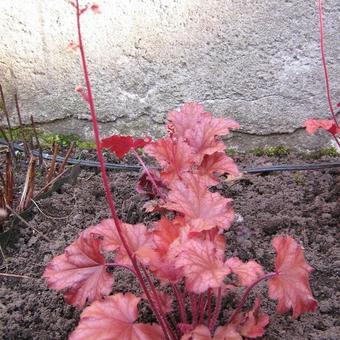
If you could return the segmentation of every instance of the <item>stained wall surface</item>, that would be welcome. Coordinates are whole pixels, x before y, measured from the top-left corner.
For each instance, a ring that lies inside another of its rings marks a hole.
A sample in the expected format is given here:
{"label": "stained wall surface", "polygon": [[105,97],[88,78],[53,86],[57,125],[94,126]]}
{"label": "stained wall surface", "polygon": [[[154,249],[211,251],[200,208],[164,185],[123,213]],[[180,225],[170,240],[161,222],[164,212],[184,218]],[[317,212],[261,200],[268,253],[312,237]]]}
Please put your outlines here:
{"label": "stained wall surface", "polygon": [[[328,117],[328,112],[319,45],[318,17],[315,1],[294,0],[97,0],[102,14],[85,13],[82,18],[83,32],[99,118],[103,135],[111,133],[162,135],[166,113],[186,101],[202,101],[215,115],[232,117],[241,124],[241,130],[234,134],[230,142],[233,146],[244,148],[254,145],[283,143],[311,147],[330,141],[321,134],[313,138],[307,137],[301,126],[308,117]],[[13,94],[18,93],[21,109],[26,123],[31,115],[48,130],[64,133],[72,132],[88,138],[92,137],[88,110],[73,88],[83,83],[78,52],[68,50],[67,45],[72,40],[76,41],[76,23],[73,8],[65,0],[0,0],[0,81],[3,86],[12,120],[16,121]],[[336,0],[325,1],[325,24],[327,55],[334,102],[340,101],[339,75],[340,71],[340,2]]]}

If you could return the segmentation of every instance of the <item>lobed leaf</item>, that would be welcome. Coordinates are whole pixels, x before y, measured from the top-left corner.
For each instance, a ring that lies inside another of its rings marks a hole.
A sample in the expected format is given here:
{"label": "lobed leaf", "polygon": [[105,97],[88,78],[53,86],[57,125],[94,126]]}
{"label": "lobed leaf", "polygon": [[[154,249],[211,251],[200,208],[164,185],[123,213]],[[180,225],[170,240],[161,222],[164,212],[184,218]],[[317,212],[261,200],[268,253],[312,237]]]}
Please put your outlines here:
{"label": "lobed leaf", "polygon": [[117,232],[117,231],[114,220],[112,219],[105,219],[98,224],[89,228],[90,231],[95,234],[100,235],[102,239],[101,246],[103,250],[108,251],[114,251],[118,249],[121,245],[121,241]]}
{"label": "lobed leaf", "polygon": [[249,286],[253,283],[260,277],[264,276],[264,272],[263,271],[262,266],[253,260],[247,261],[249,262],[243,263],[238,257],[234,257],[227,260],[226,263],[230,268],[232,272],[238,276],[239,281],[242,286]]}
{"label": "lobed leaf", "polygon": [[181,106],[179,111],[173,111],[169,112],[167,117],[173,130],[175,135],[180,137],[185,138],[186,132],[196,126],[197,122],[199,121],[201,117],[208,116],[212,115],[208,112],[204,112],[204,106],[201,104],[190,102],[185,103]]}
{"label": "lobed leaf", "polygon": [[233,325],[224,326],[220,326],[216,329],[215,334],[216,335],[212,336],[208,327],[204,325],[198,325],[195,329],[187,333],[182,336],[181,340],[242,340],[242,339],[241,335],[237,332]]}
{"label": "lobed leaf", "polygon": [[170,258],[168,253],[171,246],[179,237],[182,226],[182,219],[178,217],[172,220],[170,220],[164,216],[158,222],[154,223],[154,230],[151,232],[154,244],[153,253],[143,254],[149,266],[149,268],[158,279],[163,283],[170,282],[174,283],[179,281],[183,274],[181,270],[175,268],[172,258]]}
{"label": "lobed leaf", "polygon": [[162,216],[160,220],[154,223],[154,229],[152,233],[156,250],[160,256],[166,255],[172,243],[179,237],[182,226],[181,219],[177,218],[170,220],[166,217]]}
{"label": "lobed leaf", "polygon": [[177,180],[170,185],[170,191],[166,201],[163,206],[168,209],[176,211],[184,215],[184,219],[190,226],[192,231],[199,232],[212,229],[217,226],[221,229],[229,229],[232,223],[234,217],[234,213],[231,204],[232,200],[223,197],[219,194],[210,192],[207,187],[205,180],[198,175],[189,173],[182,176],[182,180]]}
{"label": "lobed leaf", "polygon": [[156,142],[150,144],[145,147],[145,152],[156,159],[163,169],[161,172],[161,177],[165,184],[169,184],[175,180],[181,178],[182,173],[188,172],[191,168],[195,161],[195,157],[192,149],[182,138],[178,138],[178,140],[174,140],[170,138],[166,138],[164,139],[160,139]]}
{"label": "lobed leaf", "polygon": [[260,299],[256,298],[253,308],[244,315],[239,315],[237,319],[233,323],[238,332],[243,336],[247,338],[253,338],[262,337],[264,333],[266,327],[269,322],[269,316],[265,313],[260,313]]}
{"label": "lobed leaf", "polygon": [[242,340],[242,337],[232,324],[230,324],[226,326],[220,326],[216,329],[215,334],[213,339],[216,340]]}
{"label": "lobed leaf", "polygon": [[315,310],[317,306],[317,301],[313,298],[309,282],[309,273],[314,269],[305,262],[303,249],[294,239],[289,236],[278,236],[273,239],[272,244],[277,254],[275,264],[275,268],[277,275],[270,279],[268,283],[269,289],[269,296],[271,299],[278,300],[277,312],[284,313],[293,308],[293,319],[297,318],[300,314],[307,312],[311,312]]}
{"label": "lobed leaf", "polygon": [[213,242],[205,240],[196,239],[192,239],[183,244],[174,261],[176,268],[182,268],[186,280],[185,281],[186,289],[191,292],[202,293],[211,288],[218,288],[222,286],[225,276],[230,273],[229,267],[223,262],[223,258]]}
{"label": "lobed leaf", "polygon": [[113,136],[111,136],[103,139],[101,144],[103,148],[106,148],[115,153],[118,158],[123,158],[129,151],[133,149],[135,150],[139,148],[143,148],[143,147],[151,142],[151,138],[147,137],[143,139],[135,139],[130,136],[111,135]]}
{"label": "lobed leaf", "polygon": [[188,143],[194,150],[194,151],[202,160],[205,155],[211,155],[216,152],[224,152],[225,148],[225,145],[223,141],[218,139],[217,136],[222,136],[228,134],[231,128],[238,128],[239,126],[235,121],[229,120],[221,118],[212,118],[210,114],[210,116],[205,116],[201,118],[199,122],[185,133],[185,136]]}
{"label": "lobed leaf", "polygon": [[149,324],[135,323],[137,316],[137,305],[141,299],[130,293],[125,294],[120,293],[107,297],[102,301],[97,301],[83,311],[81,315],[79,324],[69,337],[70,340],[97,340],[101,339],[110,340],[160,340],[165,339],[159,325]]}
{"label": "lobed leaf", "polygon": [[320,128],[325,130],[332,134],[333,135],[340,134],[340,127],[338,127],[334,121],[335,120],[328,120],[316,119],[310,118],[305,121],[304,125],[308,134],[313,134],[317,131],[316,130]]}
{"label": "lobed leaf", "polygon": [[235,177],[242,175],[232,158],[226,156],[224,152],[216,152],[211,155],[205,155],[202,162],[199,166],[197,170],[198,174],[205,179],[207,186],[212,186],[218,184],[218,176],[227,173]]}
{"label": "lobed leaf", "polygon": [[[114,223],[114,219],[106,219],[97,225],[90,228],[91,232],[100,235],[102,238],[102,248],[106,251],[116,251],[115,263],[122,265],[131,266],[131,262],[127,253],[122,243]],[[146,226],[143,224],[130,225],[132,224],[122,223],[121,226],[123,234],[132,253],[142,260],[143,255],[142,254],[146,249],[150,249],[154,247],[153,239],[151,234],[147,232]]]}
{"label": "lobed leaf", "polygon": [[178,138],[182,138],[193,148],[195,153],[200,159],[199,164],[205,155],[210,155],[216,152],[223,152],[225,148],[224,143],[216,138],[216,137],[225,135],[229,133],[230,129],[239,128],[239,124],[230,119],[218,118],[213,118],[211,113],[204,111],[203,105],[194,103],[186,103],[181,106],[180,111],[173,111],[168,114],[168,119],[174,132],[173,135]]}
{"label": "lobed leaf", "polygon": [[112,291],[113,280],[112,275],[106,271],[105,260],[100,251],[100,240],[95,238],[93,234],[87,231],[80,234],[78,239],[65,249],[65,253],[54,258],[47,266],[44,272],[43,276],[47,281],[49,288],[64,292],[64,297],[67,302],[79,308],[83,307],[87,301],[90,302],[99,299],[104,295],[108,295]]}
{"label": "lobed leaf", "polygon": [[[152,236],[147,230],[144,224],[131,225],[124,222],[123,227],[124,234],[126,237],[129,248],[134,255],[142,262],[144,262],[144,254],[149,252],[148,251],[154,248],[154,244]],[[122,265],[130,266],[132,265],[128,255],[124,247],[122,245],[118,251],[116,255],[115,262]]]}

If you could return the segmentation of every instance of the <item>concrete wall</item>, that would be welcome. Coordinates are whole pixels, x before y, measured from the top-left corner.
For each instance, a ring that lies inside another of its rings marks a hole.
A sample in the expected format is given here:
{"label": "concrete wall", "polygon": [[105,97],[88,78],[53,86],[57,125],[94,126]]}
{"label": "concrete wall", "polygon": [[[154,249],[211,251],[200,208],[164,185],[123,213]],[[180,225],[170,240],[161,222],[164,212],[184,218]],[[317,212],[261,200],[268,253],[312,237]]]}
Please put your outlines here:
{"label": "concrete wall", "polygon": [[[103,135],[114,132],[138,135],[145,133],[155,135],[162,134],[165,113],[186,101],[200,101],[215,114],[232,117],[241,123],[242,128],[231,140],[232,145],[247,148],[252,145],[285,143],[313,147],[328,141],[324,134],[309,139],[301,127],[308,117],[328,117],[328,111],[324,91],[324,82],[319,48],[318,21],[315,0],[98,0],[102,14],[86,13],[82,20],[90,71]],[[46,129],[58,132],[72,132],[91,138],[91,133],[88,110],[74,90],[75,86],[83,83],[78,53],[67,51],[68,41],[76,40],[75,19],[72,7],[62,0],[0,0],[0,80],[3,86],[13,121],[16,119],[12,96],[17,91],[26,122],[32,114]],[[327,0],[325,5],[326,39],[328,61],[334,101],[340,101],[339,75],[340,71],[340,4],[339,0]]]}

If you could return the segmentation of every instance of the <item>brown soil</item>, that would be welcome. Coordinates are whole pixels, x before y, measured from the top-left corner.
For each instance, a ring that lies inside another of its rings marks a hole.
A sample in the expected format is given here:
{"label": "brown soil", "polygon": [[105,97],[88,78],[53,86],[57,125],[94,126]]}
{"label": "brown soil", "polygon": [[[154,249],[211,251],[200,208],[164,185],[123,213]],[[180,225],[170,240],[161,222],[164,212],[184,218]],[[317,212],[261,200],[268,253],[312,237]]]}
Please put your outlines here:
{"label": "brown soil", "polygon": [[[279,173],[263,176],[249,175],[234,183],[223,183],[218,189],[225,195],[234,199],[234,207],[238,217],[232,228],[226,234],[228,241],[227,256],[238,256],[243,260],[255,258],[269,271],[273,269],[273,252],[270,243],[273,236],[279,234],[289,234],[304,245],[306,259],[315,270],[311,276],[311,285],[319,306],[315,313],[301,316],[298,320],[292,321],[289,315],[274,315],[275,303],[266,298],[266,289],[263,289],[262,307],[271,315],[271,322],[263,339],[340,339],[339,298],[339,281],[340,259],[337,245],[340,215],[340,170],[321,171]],[[45,266],[54,256],[63,252],[64,248],[74,240],[81,230],[108,217],[108,209],[102,189],[100,176],[89,170],[82,170],[77,184],[73,186],[67,184],[58,192],[39,202],[40,211],[34,207],[29,224],[51,239],[48,242],[31,229],[20,224],[5,252],[5,259],[2,263],[0,272],[29,276],[29,278],[0,277],[0,339],[66,339],[68,334],[77,324],[80,312],[65,303],[61,295],[48,289],[41,277]],[[158,216],[144,214],[142,208],[145,198],[135,192],[135,186],[138,176],[134,173],[112,173],[109,174],[113,196],[123,220],[130,223],[149,222]],[[115,291],[140,291],[131,275],[121,271],[114,274],[117,279]],[[278,164],[278,159],[263,157],[242,157],[236,160],[241,165],[259,165]],[[223,303],[224,307],[220,317],[222,322],[226,320],[235,304],[229,296]],[[148,320],[153,317],[145,306],[141,318]],[[280,161],[288,163],[300,162],[302,160],[290,157]]]}

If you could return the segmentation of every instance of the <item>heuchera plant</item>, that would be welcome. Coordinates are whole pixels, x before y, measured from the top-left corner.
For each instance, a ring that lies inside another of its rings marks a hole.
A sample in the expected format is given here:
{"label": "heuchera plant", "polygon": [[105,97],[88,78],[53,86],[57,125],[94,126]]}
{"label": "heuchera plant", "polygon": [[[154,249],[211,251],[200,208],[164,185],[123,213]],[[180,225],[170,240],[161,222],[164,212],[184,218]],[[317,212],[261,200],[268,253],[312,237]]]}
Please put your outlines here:
{"label": "heuchera plant", "polygon": [[[309,274],[313,269],[305,262],[303,248],[289,236],[276,236],[271,243],[276,251],[275,271],[266,273],[260,264],[253,260],[245,262],[236,257],[225,258],[226,242],[223,232],[231,228],[234,217],[231,200],[209,189],[218,184],[220,175],[241,176],[240,172],[232,159],[225,155],[225,146],[221,138],[240,125],[231,119],[215,118],[198,103],[186,103],[177,111],[168,113],[168,136],[153,142],[150,138],[136,139],[129,136],[113,136],[100,141],[95,108],[87,68],[80,27],[80,17],[89,8],[99,12],[98,5],[80,7],[78,1],[70,2],[76,10],[79,44],[87,91],[77,87],[90,109],[101,167],[104,186],[112,217],[82,231],[77,240],[67,247],[64,253],[56,257],[48,264],[43,276],[47,281],[49,287],[62,292],[66,301],[78,308],[85,308],[81,315],[80,322],[70,336],[71,340],[84,339],[156,339],[231,340],[261,337],[270,317],[260,310],[260,297],[256,298],[253,307],[246,312],[242,309],[254,287],[267,280],[270,298],[278,301],[277,312],[282,313],[292,310],[294,319],[304,312],[314,311],[317,305],[309,285]],[[161,218],[147,227],[143,224],[130,225],[119,220],[109,188],[102,152],[102,146],[111,150],[120,158],[132,151],[142,163],[144,170],[138,188],[152,198],[152,203],[147,206],[148,211],[159,211]],[[135,274],[144,294],[138,297],[129,292],[110,295],[114,287],[114,278],[107,269],[124,268]],[[223,298],[235,290],[242,290],[242,296],[235,310],[230,312],[229,321],[224,325],[218,324]],[[159,324],[144,324],[136,321],[138,317],[138,303],[145,298],[157,319]],[[141,148],[159,163],[160,170],[149,170],[135,150]]]}

